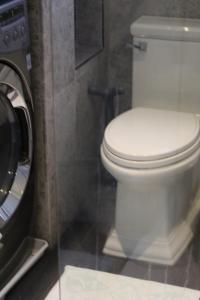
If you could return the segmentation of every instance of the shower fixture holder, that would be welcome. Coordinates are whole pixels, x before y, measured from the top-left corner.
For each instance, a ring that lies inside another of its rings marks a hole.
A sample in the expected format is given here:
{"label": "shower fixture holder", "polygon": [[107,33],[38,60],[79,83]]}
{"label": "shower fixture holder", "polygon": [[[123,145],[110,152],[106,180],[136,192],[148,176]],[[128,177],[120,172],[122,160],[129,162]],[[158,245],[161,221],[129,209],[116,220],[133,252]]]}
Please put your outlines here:
{"label": "shower fixture holder", "polygon": [[142,52],[147,52],[148,44],[148,43],[144,41],[140,41],[142,42],[128,43],[126,44],[127,48],[136,49]]}
{"label": "shower fixture holder", "polygon": [[105,99],[106,100],[113,100],[113,98],[117,96],[124,95],[125,93],[124,89],[122,88],[110,87],[112,88],[101,89],[93,86],[89,86],[88,90],[88,94],[90,95],[99,96]]}

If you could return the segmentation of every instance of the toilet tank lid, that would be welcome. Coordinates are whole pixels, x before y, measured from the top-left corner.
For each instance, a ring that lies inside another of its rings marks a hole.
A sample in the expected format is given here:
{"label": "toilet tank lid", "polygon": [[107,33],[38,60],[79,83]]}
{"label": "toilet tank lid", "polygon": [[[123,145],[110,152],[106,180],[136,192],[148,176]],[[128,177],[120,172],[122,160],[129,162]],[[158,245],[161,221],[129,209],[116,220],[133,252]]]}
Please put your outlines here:
{"label": "toilet tank lid", "polygon": [[196,19],[173,18],[153,16],[142,16],[134,22],[131,26],[131,34],[136,37],[140,37],[156,39],[171,40],[183,41],[200,42],[200,20]]}

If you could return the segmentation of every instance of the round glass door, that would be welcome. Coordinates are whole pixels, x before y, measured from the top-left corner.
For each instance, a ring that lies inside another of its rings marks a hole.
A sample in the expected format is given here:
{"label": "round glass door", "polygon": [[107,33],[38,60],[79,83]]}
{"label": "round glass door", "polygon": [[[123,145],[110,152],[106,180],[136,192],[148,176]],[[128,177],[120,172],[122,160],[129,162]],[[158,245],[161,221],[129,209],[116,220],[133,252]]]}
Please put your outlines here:
{"label": "round glass door", "polygon": [[6,224],[15,212],[23,196],[29,177],[32,158],[32,130],[29,103],[31,103],[31,99],[28,99],[30,94],[27,92],[26,87],[19,75],[11,68],[7,65],[0,63],[0,228]]}
{"label": "round glass door", "polygon": [[0,205],[2,205],[10,190],[15,177],[16,172],[18,164],[21,140],[19,124],[17,116],[5,95],[1,90],[2,86],[0,84]]}

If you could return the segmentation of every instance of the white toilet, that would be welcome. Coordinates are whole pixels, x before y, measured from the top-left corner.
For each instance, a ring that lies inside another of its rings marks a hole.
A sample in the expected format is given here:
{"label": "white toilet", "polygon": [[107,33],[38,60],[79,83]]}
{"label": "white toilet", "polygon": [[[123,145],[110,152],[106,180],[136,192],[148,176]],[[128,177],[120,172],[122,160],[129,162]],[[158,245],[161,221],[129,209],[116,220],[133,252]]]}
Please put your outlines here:
{"label": "white toilet", "polygon": [[134,48],[133,71],[133,86],[132,109],[119,116],[110,123],[106,129],[101,149],[101,156],[104,166],[117,180],[117,191],[115,225],[108,238],[103,253],[167,265],[174,265],[189,244],[193,236],[193,227],[200,209],[199,183],[200,177],[200,124],[198,114],[200,114],[200,21],[187,19],[173,19],[161,17],[151,17],[143,16],[131,25]]}

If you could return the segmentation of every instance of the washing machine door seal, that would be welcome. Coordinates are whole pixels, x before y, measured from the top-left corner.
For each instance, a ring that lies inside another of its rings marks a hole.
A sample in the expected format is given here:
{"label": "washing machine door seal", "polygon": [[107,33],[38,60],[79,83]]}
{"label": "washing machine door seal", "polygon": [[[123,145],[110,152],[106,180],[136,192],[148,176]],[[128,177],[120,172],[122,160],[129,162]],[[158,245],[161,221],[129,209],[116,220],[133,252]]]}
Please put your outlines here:
{"label": "washing machine door seal", "polygon": [[28,100],[29,94],[26,90],[26,86],[23,81],[23,80],[14,68],[6,64],[0,63],[0,230],[7,224],[14,214],[21,202],[29,179],[32,160],[32,141],[33,137],[32,132],[31,109],[28,103],[31,103],[31,99]]}

